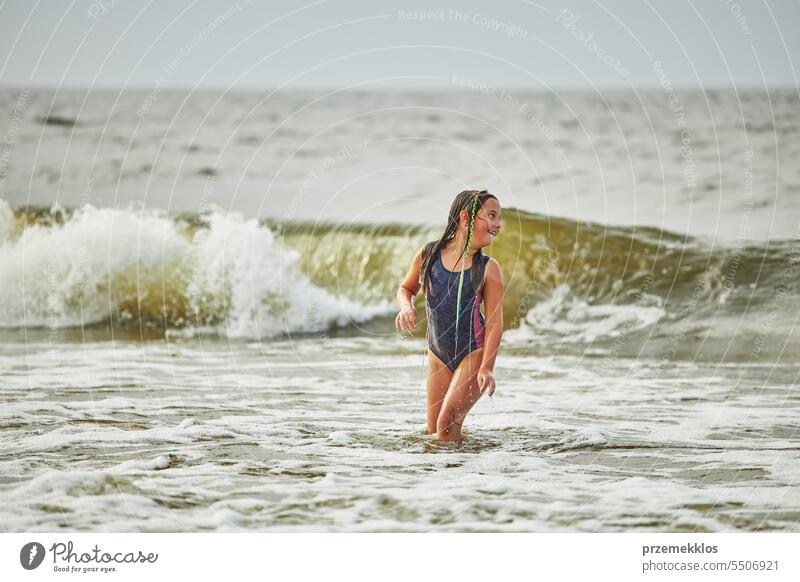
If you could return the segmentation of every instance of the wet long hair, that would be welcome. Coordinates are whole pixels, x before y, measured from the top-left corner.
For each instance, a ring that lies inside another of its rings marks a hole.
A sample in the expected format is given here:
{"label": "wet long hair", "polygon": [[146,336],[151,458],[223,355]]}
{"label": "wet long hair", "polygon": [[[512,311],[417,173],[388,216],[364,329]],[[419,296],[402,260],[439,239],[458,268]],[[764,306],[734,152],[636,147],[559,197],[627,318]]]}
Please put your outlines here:
{"label": "wet long hair", "polygon": [[[458,194],[454,200],[449,211],[448,222],[442,237],[438,240],[427,243],[423,248],[422,255],[422,265],[420,273],[420,283],[426,296],[429,290],[430,280],[430,273],[433,262],[433,257],[455,237],[460,221],[460,214],[465,209],[470,216],[477,197],[477,206],[475,210],[475,215],[489,198],[498,199],[486,190],[465,190]],[[473,258],[472,265],[471,285],[476,294],[481,291],[486,262],[482,250],[478,249]],[[463,257],[470,240],[475,218],[472,216],[468,225],[467,241],[459,256]]]}

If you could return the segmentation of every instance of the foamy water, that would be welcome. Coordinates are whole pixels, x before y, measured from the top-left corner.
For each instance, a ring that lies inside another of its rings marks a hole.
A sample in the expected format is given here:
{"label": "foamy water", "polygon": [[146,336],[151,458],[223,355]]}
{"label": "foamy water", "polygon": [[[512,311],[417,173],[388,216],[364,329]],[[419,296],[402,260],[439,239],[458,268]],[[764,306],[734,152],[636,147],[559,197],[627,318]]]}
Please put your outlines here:
{"label": "foamy water", "polygon": [[800,439],[796,423],[798,366],[756,367],[684,365],[664,368],[649,360],[600,362],[592,357],[500,356],[497,369],[498,388],[493,399],[481,398],[465,425],[465,443],[435,443],[425,434],[424,343],[383,337],[254,343],[203,341],[54,345],[48,341],[3,348],[3,439],[0,448],[4,531],[227,531],[250,530],[289,531],[707,531],[800,530]]}
{"label": "foamy water", "polygon": [[337,324],[362,321],[389,311],[388,301],[366,307],[313,285],[299,267],[299,253],[278,243],[272,231],[237,213],[213,212],[208,215],[208,228],[189,234],[187,225],[153,211],[143,212],[86,206],[61,225],[31,225],[14,237],[13,214],[8,203],[0,199],[0,218],[7,226],[0,233],[0,328],[40,327],[57,328],[80,327],[100,323],[115,315],[122,320],[143,318],[167,320],[174,325],[232,337],[271,338],[288,333],[321,331]]}

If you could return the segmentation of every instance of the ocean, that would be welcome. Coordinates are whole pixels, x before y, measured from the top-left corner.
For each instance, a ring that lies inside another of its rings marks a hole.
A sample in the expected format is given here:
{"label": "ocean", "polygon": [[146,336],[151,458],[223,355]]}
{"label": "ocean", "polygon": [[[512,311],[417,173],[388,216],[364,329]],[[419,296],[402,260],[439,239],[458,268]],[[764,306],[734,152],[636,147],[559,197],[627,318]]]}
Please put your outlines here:
{"label": "ocean", "polygon": [[[1,90],[0,219],[0,524],[8,531],[800,531],[800,436],[798,430],[800,347],[800,110],[797,93],[786,90],[517,93],[472,84],[462,77],[451,92],[234,92]],[[426,328],[420,300],[418,333],[402,338],[394,330],[394,294],[419,246],[440,236],[454,194],[470,188],[487,188],[501,200],[503,230],[486,253],[500,261],[506,285],[503,341],[495,370],[497,392],[479,401],[466,420],[463,443],[437,443],[425,433]]]}

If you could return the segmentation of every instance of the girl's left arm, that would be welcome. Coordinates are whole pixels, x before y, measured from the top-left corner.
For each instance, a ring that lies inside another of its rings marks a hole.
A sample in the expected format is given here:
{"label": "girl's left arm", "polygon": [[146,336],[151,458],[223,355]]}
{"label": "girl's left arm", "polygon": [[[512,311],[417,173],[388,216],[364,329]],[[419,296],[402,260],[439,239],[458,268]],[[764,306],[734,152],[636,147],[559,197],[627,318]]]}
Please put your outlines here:
{"label": "girl's left arm", "polygon": [[485,322],[485,335],[483,356],[480,371],[491,373],[494,367],[501,340],[503,329],[503,307],[504,285],[502,273],[498,262],[491,257],[486,266],[483,294],[486,315]]}

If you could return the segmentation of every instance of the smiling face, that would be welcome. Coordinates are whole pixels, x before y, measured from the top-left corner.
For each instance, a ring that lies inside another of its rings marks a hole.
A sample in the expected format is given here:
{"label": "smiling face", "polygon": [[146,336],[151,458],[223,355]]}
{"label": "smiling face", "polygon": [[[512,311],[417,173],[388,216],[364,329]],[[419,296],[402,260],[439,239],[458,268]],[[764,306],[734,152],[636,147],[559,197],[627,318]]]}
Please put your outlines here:
{"label": "smiling face", "polygon": [[501,209],[498,200],[494,198],[488,198],[476,214],[473,235],[473,246],[480,248],[491,245],[501,228]]}

